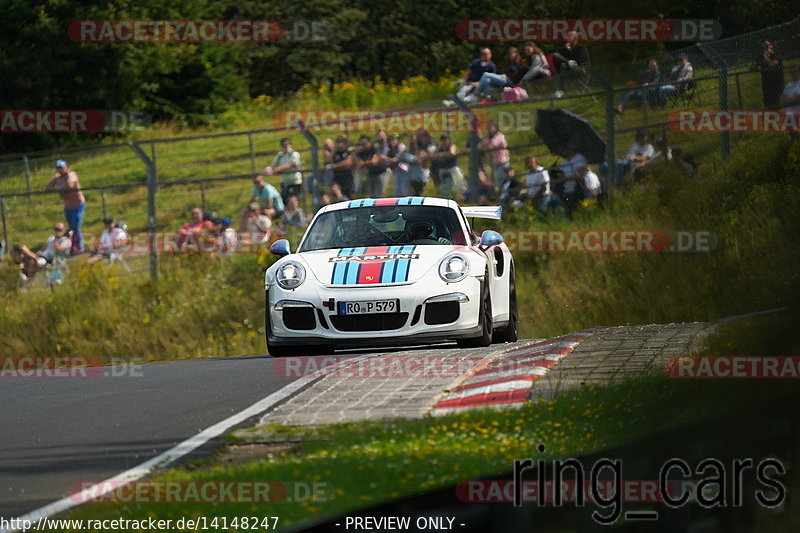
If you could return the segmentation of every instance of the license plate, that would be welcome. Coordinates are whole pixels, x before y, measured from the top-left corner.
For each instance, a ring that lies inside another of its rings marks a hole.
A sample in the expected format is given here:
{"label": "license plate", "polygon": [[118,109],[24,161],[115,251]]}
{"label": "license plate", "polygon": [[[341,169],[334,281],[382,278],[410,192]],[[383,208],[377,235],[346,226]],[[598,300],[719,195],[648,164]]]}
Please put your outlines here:
{"label": "license plate", "polygon": [[350,302],[342,301],[338,303],[338,315],[367,314],[371,314],[390,313],[399,311],[399,299],[390,299],[388,300],[360,301]]}

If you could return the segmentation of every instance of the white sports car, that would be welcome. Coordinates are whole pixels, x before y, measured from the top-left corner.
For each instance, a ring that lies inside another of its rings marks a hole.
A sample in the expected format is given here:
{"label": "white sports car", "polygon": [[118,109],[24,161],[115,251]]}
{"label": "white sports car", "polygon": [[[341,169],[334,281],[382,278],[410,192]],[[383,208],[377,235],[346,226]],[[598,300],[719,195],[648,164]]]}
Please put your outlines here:
{"label": "white sports car", "polygon": [[452,200],[422,197],[353,200],[325,206],[313,218],[296,253],[290,253],[288,240],[275,241],[269,251],[282,257],[265,272],[267,349],[274,356],[329,352],[338,347],[361,345],[401,344],[455,340],[462,346],[487,346],[492,342],[514,342],[518,335],[518,315],[513,258],[500,233],[486,229],[479,239],[473,232],[467,219],[474,217],[500,219],[501,207],[461,207]]}

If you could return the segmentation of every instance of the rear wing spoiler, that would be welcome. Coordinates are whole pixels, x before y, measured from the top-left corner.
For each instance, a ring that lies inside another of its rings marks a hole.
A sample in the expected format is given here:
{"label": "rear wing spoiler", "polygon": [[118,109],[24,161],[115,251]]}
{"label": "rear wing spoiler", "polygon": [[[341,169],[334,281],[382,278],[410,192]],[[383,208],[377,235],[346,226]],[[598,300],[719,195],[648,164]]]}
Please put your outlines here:
{"label": "rear wing spoiler", "polygon": [[481,218],[497,220],[501,220],[502,210],[502,206],[466,206],[461,208],[466,218]]}

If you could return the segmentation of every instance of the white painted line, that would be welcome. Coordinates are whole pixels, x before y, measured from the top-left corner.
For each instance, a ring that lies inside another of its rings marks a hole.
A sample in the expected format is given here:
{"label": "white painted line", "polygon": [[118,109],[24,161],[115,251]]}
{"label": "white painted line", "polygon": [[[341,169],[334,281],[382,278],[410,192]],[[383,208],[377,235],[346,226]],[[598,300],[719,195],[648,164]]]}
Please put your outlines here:
{"label": "white painted line", "polygon": [[521,389],[530,389],[533,380],[529,379],[523,379],[519,380],[514,380],[491,384],[483,386],[466,389],[451,394],[446,397],[444,401],[459,399],[476,396],[482,396],[488,394],[500,392],[508,392]]}
{"label": "white painted line", "polygon": [[[261,413],[290,396],[312,381],[319,379],[320,375],[302,377],[243,410],[187,439],[161,454],[130,469],[82,490],[80,493],[73,494],[34,510],[9,522],[18,524],[26,520],[35,523],[41,519],[55,515],[102,496],[119,488],[121,484],[138,480],[150,473],[152,469],[164,466],[182,457],[248,419]],[[13,533],[20,530],[9,528],[0,529],[0,533]],[[372,356],[366,355],[359,358],[347,359],[348,362]]]}

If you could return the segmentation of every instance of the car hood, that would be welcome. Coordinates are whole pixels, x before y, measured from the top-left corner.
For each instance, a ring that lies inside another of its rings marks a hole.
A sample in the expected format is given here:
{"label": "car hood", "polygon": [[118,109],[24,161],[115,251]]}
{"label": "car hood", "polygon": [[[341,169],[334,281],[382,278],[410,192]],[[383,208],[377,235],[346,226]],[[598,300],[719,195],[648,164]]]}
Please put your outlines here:
{"label": "car hood", "polygon": [[463,246],[443,245],[408,245],[404,246],[385,246],[331,249],[303,252],[298,254],[308,266],[310,270],[320,283],[333,286],[372,285],[416,282],[431,271],[435,272],[444,257],[456,251],[468,252]]}

